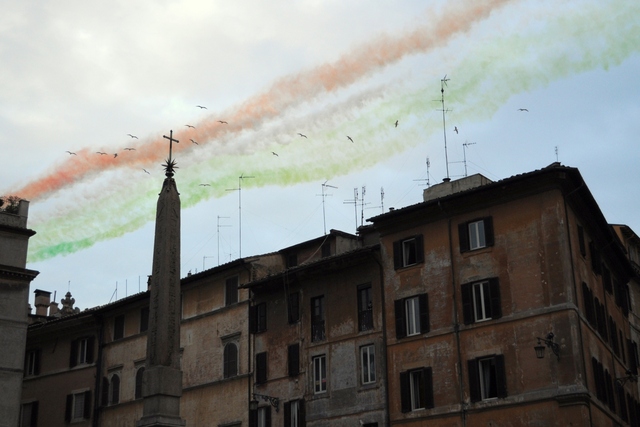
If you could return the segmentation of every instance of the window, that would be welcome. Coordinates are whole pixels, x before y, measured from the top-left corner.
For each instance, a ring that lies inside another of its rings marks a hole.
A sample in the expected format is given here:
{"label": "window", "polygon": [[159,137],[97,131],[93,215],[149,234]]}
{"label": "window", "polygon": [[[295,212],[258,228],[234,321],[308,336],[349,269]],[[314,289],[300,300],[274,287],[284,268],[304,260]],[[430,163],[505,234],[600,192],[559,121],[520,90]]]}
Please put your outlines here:
{"label": "window", "polygon": [[256,376],[255,380],[256,384],[261,384],[267,381],[267,352],[256,353]]}
{"label": "window", "polygon": [[578,232],[579,248],[580,253],[584,258],[586,255],[586,246],[585,242],[584,229],[582,226],[578,225],[577,228],[578,229],[577,234]]}
{"label": "window", "polygon": [[249,427],[271,427],[271,406],[264,406],[258,408],[255,410],[250,411],[249,418]]}
{"label": "window", "polygon": [[464,323],[469,324],[502,317],[499,284],[497,277],[482,281],[473,283],[462,284],[461,289],[463,308]]}
{"label": "window", "polygon": [[415,236],[394,242],[393,246],[394,260],[394,268],[398,269],[414,265],[423,262],[424,255],[423,254],[423,239],[422,235]]}
{"label": "window", "polygon": [[610,409],[615,412],[615,398],[613,392],[613,384],[612,377],[608,370],[604,369],[604,366],[594,357],[592,357],[592,365],[595,385],[596,387],[596,396],[598,400],[609,406]]}
{"label": "window", "polygon": [[20,427],[37,427],[38,407],[38,401],[31,402],[22,404],[21,408],[20,423]]}
{"label": "window", "polygon": [[228,306],[234,304],[238,302],[238,276],[226,279],[225,290],[225,305]]}
{"label": "window", "polygon": [[301,427],[305,426],[305,419],[304,400],[292,400],[292,401],[284,403],[284,427]]}
{"label": "window", "polygon": [[321,341],[325,339],[325,319],[324,300],[324,296],[319,296],[311,299],[311,304],[312,342]]}
{"label": "window", "polygon": [[488,247],[493,246],[494,242],[494,237],[492,217],[484,217],[460,224],[458,229],[460,249],[461,253]]}
{"label": "window", "polygon": [[144,332],[148,330],[149,318],[149,307],[147,306],[148,307],[143,307],[140,312],[140,329],[139,331],[140,333]]}
{"label": "window", "polygon": [[40,349],[30,350],[26,352],[25,357],[24,376],[30,376],[39,375],[40,371]]}
{"label": "window", "polygon": [[224,348],[223,359],[223,377],[228,378],[236,376],[238,372],[238,352],[237,347],[235,343],[227,343]]}
{"label": "window", "polygon": [[289,294],[288,307],[288,322],[291,324],[298,322],[300,318],[299,309],[299,292],[293,292]]}
{"label": "window", "polygon": [[143,396],[142,392],[143,376],[145,370],[145,366],[142,366],[137,369],[136,373],[135,384],[135,399],[141,399]]}
{"label": "window", "polygon": [[65,415],[66,422],[72,422],[90,419],[92,402],[91,401],[91,390],[67,395]]}
{"label": "window", "polygon": [[111,378],[109,391],[110,391],[109,395],[110,399],[109,400],[111,405],[113,405],[119,403],[120,385],[120,378],[118,374],[113,374]]}
{"label": "window", "polygon": [[372,344],[365,346],[361,347],[360,351],[361,357],[361,380],[362,384],[368,384],[375,383],[376,379],[375,352],[375,346]]}
{"label": "window", "polygon": [[253,333],[260,333],[266,331],[267,327],[267,319],[266,302],[264,302],[250,307],[250,316],[249,320],[250,324],[250,331]]}
{"label": "window", "polygon": [[82,364],[89,364],[93,363],[94,337],[84,337],[71,342],[70,363],[70,367]]}
{"label": "window", "polygon": [[408,336],[420,334],[429,332],[428,294],[421,294],[416,296],[394,301],[395,306],[396,336],[399,339]]}
{"label": "window", "polygon": [[299,375],[299,344],[297,343],[288,346],[288,374],[290,377]]}
{"label": "window", "polygon": [[589,247],[591,258],[592,269],[595,274],[601,274],[601,263],[602,263],[601,259],[600,252],[595,242],[591,241],[589,243]]}
{"label": "window", "polygon": [[489,357],[483,357],[468,361],[470,394],[471,402],[506,397],[506,382],[504,364],[504,355],[496,355]]}
{"label": "window", "polygon": [[400,373],[401,401],[402,412],[405,413],[412,411],[434,407],[432,377],[432,368],[426,367]]}
{"label": "window", "polygon": [[359,331],[367,331],[373,329],[372,299],[372,290],[371,285],[361,285],[358,289],[358,313]]}
{"label": "window", "polygon": [[115,340],[122,339],[124,336],[124,329],[125,319],[124,315],[119,315],[114,318],[114,332],[113,339]]}
{"label": "window", "polygon": [[327,389],[326,364],[326,355],[321,355],[319,356],[313,357],[314,393],[316,394],[325,393]]}

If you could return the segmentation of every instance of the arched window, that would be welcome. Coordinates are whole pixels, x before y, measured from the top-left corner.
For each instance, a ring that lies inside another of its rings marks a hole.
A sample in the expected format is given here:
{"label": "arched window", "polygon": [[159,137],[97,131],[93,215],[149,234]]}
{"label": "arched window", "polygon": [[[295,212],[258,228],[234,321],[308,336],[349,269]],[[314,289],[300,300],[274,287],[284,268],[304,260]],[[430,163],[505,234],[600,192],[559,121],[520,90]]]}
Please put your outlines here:
{"label": "arched window", "polygon": [[224,378],[228,378],[236,376],[238,372],[238,352],[237,347],[235,343],[227,343],[224,348],[224,361],[223,359],[224,370],[223,374]]}
{"label": "arched window", "polygon": [[118,374],[114,374],[111,378],[110,389],[110,404],[115,404],[119,403],[120,381],[120,379]]}
{"label": "arched window", "polygon": [[136,373],[135,390],[135,399],[139,399],[143,397],[142,394],[142,386],[143,374],[145,370],[145,369],[144,365],[138,369]]}

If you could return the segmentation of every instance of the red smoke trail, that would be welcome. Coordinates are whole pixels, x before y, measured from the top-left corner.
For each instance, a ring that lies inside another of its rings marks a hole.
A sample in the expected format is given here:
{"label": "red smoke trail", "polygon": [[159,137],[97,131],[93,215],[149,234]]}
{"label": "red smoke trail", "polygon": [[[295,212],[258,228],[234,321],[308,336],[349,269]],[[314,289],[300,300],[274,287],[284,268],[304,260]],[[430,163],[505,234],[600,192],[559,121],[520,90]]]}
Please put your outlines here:
{"label": "red smoke trail", "polygon": [[[191,138],[204,145],[224,133],[235,133],[247,128],[252,128],[266,120],[279,115],[313,97],[338,90],[401,59],[407,55],[426,52],[443,45],[456,35],[469,31],[475,23],[488,17],[493,10],[511,0],[477,0],[449,8],[432,26],[422,26],[397,37],[381,36],[370,42],[343,55],[335,62],[321,65],[311,70],[278,80],[265,92],[249,99],[239,106],[216,117],[224,117],[229,124],[220,124],[213,117],[196,124],[196,129],[190,129],[176,133],[176,137],[185,143],[173,145],[176,153],[193,147],[187,143]],[[28,200],[42,199],[67,186],[111,168],[124,167],[141,167],[162,161],[166,156],[166,140],[159,138],[144,142],[136,147],[136,151],[126,151],[118,153],[118,157],[97,154],[87,149],[82,149],[48,175],[34,181],[14,193]]]}

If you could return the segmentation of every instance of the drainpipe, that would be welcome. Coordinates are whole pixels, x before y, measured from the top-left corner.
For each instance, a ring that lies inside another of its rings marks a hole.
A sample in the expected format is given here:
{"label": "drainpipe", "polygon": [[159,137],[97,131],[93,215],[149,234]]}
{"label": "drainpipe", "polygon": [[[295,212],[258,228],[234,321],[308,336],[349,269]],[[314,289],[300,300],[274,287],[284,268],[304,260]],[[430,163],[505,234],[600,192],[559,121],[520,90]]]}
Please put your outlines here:
{"label": "drainpipe", "polygon": [[[453,247],[451,222],[451,218],[447,218],[448,228],[449,250],[450,257],[452,294],[454,303],[453,306],[453,318],[454,322],[453,327],[456,340],[456,347],[458,362],[459,393],[459,397],[461,405],[461,419],[463,427],[467,425],[466,413],[467,411],[466,405],[464,401],[464,383],[462,373],[462,359],[460,339],[460,328],[457,301],[457,289],[455,277],[455,273]],[[448,215],[442,206],[438,201],[438,206],[447,217]]]}
{"label": "drainpipe", "polygon": [[385,425],[390,426],[390,403],[389,392],[388,369],[388,361],[389,359],[387,349],[387,334],[386,311],[385,293],[384,270],[380,261],[371,250],[370,254],[373,260],[375,261],[379,268],[379,273],[380,289],[382,312],[382,338],[385,354],[385,368],[383,371],[384,375],[386,408],[385,413]]}
{"label": "drainpipe", "polygon": [[103,356],[103,341],[104,321],[102,315],[94,315],[96,322],[98,325],[98,335],[97,339],[98,345],[98,349],[96,361],[96,370],[94,390],[94,407],[92,421],[92,427],[99,427],[99,419],[101,410],[100,406],[102,370]]}

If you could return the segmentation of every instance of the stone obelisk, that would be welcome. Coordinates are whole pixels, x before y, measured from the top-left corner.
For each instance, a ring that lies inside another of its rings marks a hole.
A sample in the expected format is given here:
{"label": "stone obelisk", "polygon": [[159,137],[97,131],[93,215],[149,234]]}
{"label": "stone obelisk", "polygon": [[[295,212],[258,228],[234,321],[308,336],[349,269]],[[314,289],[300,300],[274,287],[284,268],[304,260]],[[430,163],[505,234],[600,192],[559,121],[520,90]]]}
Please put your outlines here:
{"label": "stone obelisk", "polygon": [[143,376],[143,416],[137,423],[137,427],[166,427],[185,426],[187,421],[180,419],[180,398],[182,394],[182,373],[180,367],[180,200],[174,178],[175,162],[172,158],[172,142],[180,142],[173,138],[171,130],[169,138],[169,158],[164,166],[166,175],[157,204],[156,223],[152,272],[150,283],[150,301],[146,367]]}

